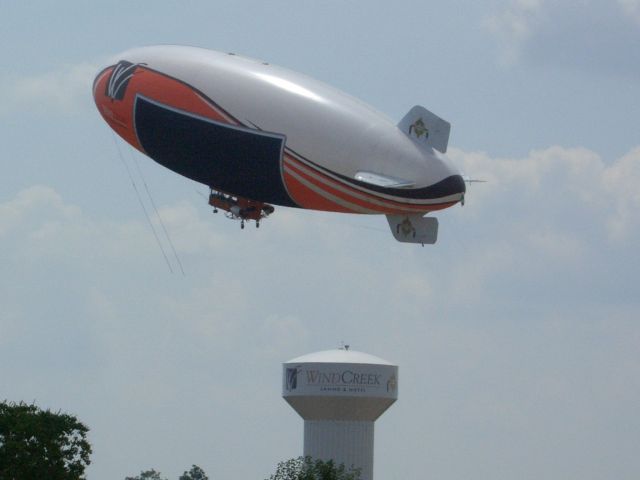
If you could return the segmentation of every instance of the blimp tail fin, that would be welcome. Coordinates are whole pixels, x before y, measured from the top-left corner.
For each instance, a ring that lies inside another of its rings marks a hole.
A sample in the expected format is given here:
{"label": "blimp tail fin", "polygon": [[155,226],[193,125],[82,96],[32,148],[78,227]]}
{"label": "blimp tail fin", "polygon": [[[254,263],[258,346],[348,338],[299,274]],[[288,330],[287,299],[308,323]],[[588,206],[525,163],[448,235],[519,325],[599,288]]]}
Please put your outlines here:
{"label": "blimp tail fin", "polygon": [[403,118],[398,125],[398,128],[411,138],[417,141],[425,144],[443,153],[446,153],[450,131],[451,124],[421,106],[415,105]]}
{"label": "blimp tail fin", "polygon": [[438,220],[434,217],[425,217],[420,214],[410,214],[408,215],[386,215],[390,228],[395,239],[400,242],[427,244],[435,244],[437,240],[438,226]]}

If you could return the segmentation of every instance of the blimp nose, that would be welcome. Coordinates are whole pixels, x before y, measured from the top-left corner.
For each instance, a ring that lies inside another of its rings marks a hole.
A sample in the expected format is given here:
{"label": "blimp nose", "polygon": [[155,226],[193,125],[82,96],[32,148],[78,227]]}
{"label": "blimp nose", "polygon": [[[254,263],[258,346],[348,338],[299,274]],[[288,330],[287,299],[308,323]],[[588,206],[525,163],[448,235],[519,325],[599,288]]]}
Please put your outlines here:
{"label": "blimp nose", "polygon": [[466,185],[463,175],[459,174],[453,175],[451,185],[452,194],[459,194],[464,195],[466,192]]}
{"label": "blimp nose", "polygon": [[460,202],[464,202],[464,197],[466,190],[466,185],[463,177],[459,174],[452,174],[445,178],[437,184],[435,186],[438,191],[434,193],[441,198],[447,198],[447,201],[455,203]]}
{"label": "blimp nose", "polygon": [[133,111],[133,96],[129,93],[127,88],[135,70],[136,66],[127,62],[119,62],[118,64],[109,66],[103,69],[97,74],[93,84],[93,95],[96,106],[101,115],[111,128],[126,141],[135,147],[140,149],[134,130]]}
{"label": "blimp nose", "polygon": [[464,195],[466,192],[466,184],[463,176],[447,156],[439,154],[432,159],[434,171],[437,171],[441,179],[442,180],[438,183],[439,189],[439,196],[444,197],[452,197],[457,201],[463,201]]}

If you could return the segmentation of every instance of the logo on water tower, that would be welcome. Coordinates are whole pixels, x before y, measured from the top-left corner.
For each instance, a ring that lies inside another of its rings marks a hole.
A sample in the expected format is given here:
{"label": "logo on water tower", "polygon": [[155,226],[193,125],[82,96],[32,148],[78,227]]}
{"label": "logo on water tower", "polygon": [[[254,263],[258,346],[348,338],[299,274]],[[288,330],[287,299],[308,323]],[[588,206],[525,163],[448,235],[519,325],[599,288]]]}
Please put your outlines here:
{"label": "logo on water tower", "polygon": [[292,368],[286,368],[286,390],[289,391],[296,390],[297,388],[298,374],[301,368],[297,367]]}

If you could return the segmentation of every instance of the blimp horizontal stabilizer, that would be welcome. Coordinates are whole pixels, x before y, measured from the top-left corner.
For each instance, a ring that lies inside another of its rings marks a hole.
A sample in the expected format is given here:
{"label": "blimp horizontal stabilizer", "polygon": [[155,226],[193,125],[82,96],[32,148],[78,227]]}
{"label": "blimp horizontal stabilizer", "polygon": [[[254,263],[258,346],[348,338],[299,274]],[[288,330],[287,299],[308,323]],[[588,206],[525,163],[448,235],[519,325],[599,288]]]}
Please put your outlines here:
{"label": "blimp horizontal stabilizer", "polygon": [[413,214],[409,215],[386,215],[392,233],[397,241],[407,243],[435,244],[437,240],[438,226],[438,219],[434,217],[425,217],[420,214]]}
{"label": "blimp horizontal stabilizer", "polygon": [[450,123],[434,114],[422,106],[416,105],[403,118],[398,125],[398,128],[411,138],[415,140],[431,147],[443,153],[446,153],[450,132]]}

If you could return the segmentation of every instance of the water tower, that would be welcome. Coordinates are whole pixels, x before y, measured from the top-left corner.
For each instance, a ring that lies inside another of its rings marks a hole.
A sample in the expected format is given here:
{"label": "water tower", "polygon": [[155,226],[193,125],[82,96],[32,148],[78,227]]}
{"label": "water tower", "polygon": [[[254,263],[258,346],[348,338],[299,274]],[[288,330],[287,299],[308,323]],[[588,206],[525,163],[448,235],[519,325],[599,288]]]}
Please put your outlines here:
{"label": "water tower", "polygon": [[375,356],[346,348],[318,352],[295,358],[283,364],[283,397],[304,420],[304,455],[323,460],[333,460],[338,465],[343,463],[348,468],[361,468],[361,480],[373,480],[374,421],[396,401],[398,388],[398,367]]}

